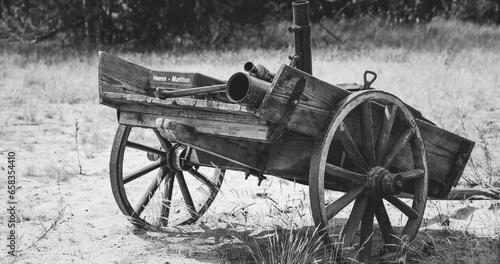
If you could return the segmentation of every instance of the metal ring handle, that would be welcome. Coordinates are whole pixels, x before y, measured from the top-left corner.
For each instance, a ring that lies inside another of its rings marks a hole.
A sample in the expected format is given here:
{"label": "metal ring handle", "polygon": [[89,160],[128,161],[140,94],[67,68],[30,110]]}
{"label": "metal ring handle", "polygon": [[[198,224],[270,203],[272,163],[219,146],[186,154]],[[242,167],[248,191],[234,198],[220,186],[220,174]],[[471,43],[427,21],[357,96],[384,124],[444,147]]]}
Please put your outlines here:
{"label": "metal ring handle", "polygon": [[[364,79],[363,90],[367,90],[371,89],[371,86],[376,79],[377,79],[377,75],[376,73],[372,71],[366,70],[364,73]],[[371,80],[368,79],[368,76],[369,74],[373,76]]]}

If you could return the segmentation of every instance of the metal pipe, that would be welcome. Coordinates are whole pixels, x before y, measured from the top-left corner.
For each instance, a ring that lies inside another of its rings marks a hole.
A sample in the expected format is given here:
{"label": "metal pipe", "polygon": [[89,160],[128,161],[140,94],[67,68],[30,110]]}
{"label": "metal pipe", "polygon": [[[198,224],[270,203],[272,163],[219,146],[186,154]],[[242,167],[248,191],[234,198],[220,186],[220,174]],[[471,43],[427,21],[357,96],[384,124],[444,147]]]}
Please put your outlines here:
{"label": "metal pipe", "polygon": [[198,95],[200,94],[213,93],[224,92],[226,89],[226,84],[221,84],[217,85],[199,87],[182,89],[172,90],[167,90],[163,88],[157,88],[156,93],[157,91],[157,97],[161,99],[172,98],[186,96]]}
{"label": "metal pipe", "polygon": [[241,72],[238,72],[231,76],[227,84],[226,95],[229,100],[234,103],[237,103],[255,108],[258,108],[260,105],[271,85],[271,83],[265,81],[255,77],[246,74]]}
{"label": "metal pipe", "polygon": [[248,72],[249,72],[249,74],[263,80],[270,82],[272,82],[275,76],[275,73],[271,73],[268,69],[263,66],[259,64],[255,64],[252,62],[248,62],[244,64],[244,70]]}
{"label": "metal pipe", "polygon": [[310,74],[312,74],[312,66],[311,43],[311,26],[309,14],[309,1],[292,1],[293,15],[293,25],[289,29],[289,31],[294,33],[295,41],[295,52],[298,57],[296,67],[301,70]]}

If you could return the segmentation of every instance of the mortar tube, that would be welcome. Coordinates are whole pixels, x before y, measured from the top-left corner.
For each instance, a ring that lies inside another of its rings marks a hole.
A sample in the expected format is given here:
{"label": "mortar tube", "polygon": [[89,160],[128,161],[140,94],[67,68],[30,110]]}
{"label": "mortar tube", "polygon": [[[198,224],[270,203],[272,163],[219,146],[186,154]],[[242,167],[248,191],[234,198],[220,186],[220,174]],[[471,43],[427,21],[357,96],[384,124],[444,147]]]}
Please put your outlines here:
{"label": "mortar tube", "polygon": [[265,81],[255,77],[246,74],[241,72],[238,72],[231,76],[227,84],[226,95],[229,101],[254,108],[258,108],[262,102],[268,90],[270,89],[271,83]]}

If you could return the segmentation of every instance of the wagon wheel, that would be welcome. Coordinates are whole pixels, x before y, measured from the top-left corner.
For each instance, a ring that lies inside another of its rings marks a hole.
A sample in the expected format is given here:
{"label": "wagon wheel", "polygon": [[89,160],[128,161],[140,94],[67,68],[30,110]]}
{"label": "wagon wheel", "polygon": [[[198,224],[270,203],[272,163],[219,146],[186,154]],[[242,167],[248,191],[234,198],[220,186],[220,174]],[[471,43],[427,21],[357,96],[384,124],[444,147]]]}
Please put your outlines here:
{"label": "wagon wheel", "polygon": [[139,227],[157,227],[190,224],[199,219],[207,210],[217,195],[226,171],[215,168],[198,167],[188,163],[186,158],[190,153],[190,148],[177,144],[173,144],[161,136],[157,130],[120,125],[117,130],[112,148],[110,163],[110,175],[111,185],[114,197],[122,213],[130,217],[133,224]]}
{"label": "wagon wheel", "polygon": [[[311,160],[309,184],[312,213],[315,223],[322,231],[328,242],[338,242],[343,244],[343,248],[358,248],[358,260],[363,263],[370,263],[372,251],[376,252],[373,241],[375,236],[380,234],[384,244],[381,250],[381,259],[385,257],[394,257],[401,253],[399,245],[414,239],[419,229],[425,208],[427,197],[428,176],[426,154],[421,134],[414,118],[403,102],[393,95],[380,91],[360,91],[345,98],[332,113],[327,127],[317,141]],[[333,219],[341,217],[344,213],[347,219],[338,238],[333,230]],[[411,206],[398,197],[402,192],[413,194]],[[329,188],[346,192],[341,196],[332,197],[336,192],[325,190],[325,184]],[[388,210],[399,212],[399,217],[389,217]],[[374,219],[378,222],[378,228],[374,228]],[[396,223],[400,223],[401,228],[396,228]]]}

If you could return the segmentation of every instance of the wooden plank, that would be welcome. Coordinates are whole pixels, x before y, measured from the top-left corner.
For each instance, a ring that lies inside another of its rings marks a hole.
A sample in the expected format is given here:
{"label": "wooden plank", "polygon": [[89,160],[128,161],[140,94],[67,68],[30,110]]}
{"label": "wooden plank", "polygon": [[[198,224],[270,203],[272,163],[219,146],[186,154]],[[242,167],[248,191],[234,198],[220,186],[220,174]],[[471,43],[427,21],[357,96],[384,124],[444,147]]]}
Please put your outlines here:
{"label": "wooden plank", "polygon": [[157,127],[161,135],[171,141],[187,145],[192,147],[227,160],[232,162],[239,166],[258,171],[264,171],[268,155],[266,150],[267,144],[254,141],[250,141],[238,139],[225,138],[199,133],[195,133],[195,128],[165,118],[157,119]]}
{"label": "wooden plank", "polygon": [[455,152],[457,153],[457,157],[454,162],[451,166],[447,176],[441,184],[435,184],[431,181],[429,188],[429,195],[439,198],[443,198],[447,196],[450,192],[451,188],[457,185],[459,180],[468,161],[475,143],[468,140],[464,140],[459,149]]}
{"label": "wooden plank", "polygon": [[105,92],[102,97],[103,100],[113,105],[113,107],[117,108],[124,104],[137,105],[142,105],[150,107],[155,106],[170,108],[195,109],[203,111],[226,112],[237,112],[242,114],[245,113],[252,115],[256,112],[256,110],[236,104],[225,103],[212,100],[205,100],[190,98],[175,98],[161,99],[146,95]]}
{"label": "wooden plank", "polygon": [[283,65],[277,73],[269,90],[263,100],[256,114],[263,119],[278,124],[285,110],[287,102],[292,93],[294,88],[301,78],[305,78],[306,84],[305,88],[293,113],[287,126],[288,129],[310,136],[315,137],[319,135],[321,129],[329,116],[332,109],[343,99],[350,94],[350,92],[320,80],[306,73],[286,65]]}
{"label": "wooden plank", "polygon": [[137,113],[158,115],[162,117],[171,117],[188,118],[209,120],[227,122],[239,123],[243,124],[266,125],[267,122],[257,118],[254,116],[239,112],[219,112],[203,111],[195,109],[169,108],[153,106],[141,105],[127,104],[123,104],[119,109],[120,111],[127,112],[133,112]]}
{"label": "wooden plank", "polygon": [[[201,133],[214,135],[218,136],[229,137],[252,140],[264,141],[267,139],[269,131],[269,127],[265,125],[258,125],[235,123],[231,123],[224,121],[219,121],[189,118],[184,118],[168,117],[168,119],[194,128],[193,133]],[[156,120],[159,118],[164,118],[164,116],[129,112],[121,112],[119,118],[119,123],[132,126],[139,126],[143,127],[156,128]]]}
{"label": "wooden plank", "polygon": [[500,200],[500,188],[488,188],[478,187],[472,188],[462,187],[457,188],[453,188],[446,198],[443,199],[450,200],[466,200],[464,199],[473,200]]}
{"label": "wooden plank", "polygon": [[294,136],[289,133],[285,133],[279,141],[269,144],[268,151],[268,159],[265,173],[277,176],[288,177],[294,177],[307,180],[309,176],[310,160],[314,146],[315,140],[316,139],[302,136],[300,137]]}
{"label": "wooden plank", "polygon": [[120,91],[124,93],[129,93],[148,94],[149,84],[149,77],[151,70],[136,64],[127,61],[107,53],[103,52],[99,52],[99,68],[98,72],[99,84],[99,94],[102,101],[102,95],[106,92],[111,92]]}
{"label": "wooden plank", "polygon": [[[461,187],[452,188],[448,195],[445,197],[436,197],[430,196],[429,198],[433,200],[500,200],[500,188],[496,188],[492,187],[491,188],[479,187],[465,187],[459,186]],[[406,198],[413,199],[413,195],[405,193],[401,194],[397,196],[401,198]]]}

